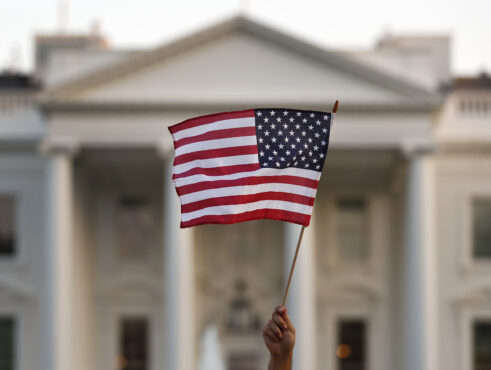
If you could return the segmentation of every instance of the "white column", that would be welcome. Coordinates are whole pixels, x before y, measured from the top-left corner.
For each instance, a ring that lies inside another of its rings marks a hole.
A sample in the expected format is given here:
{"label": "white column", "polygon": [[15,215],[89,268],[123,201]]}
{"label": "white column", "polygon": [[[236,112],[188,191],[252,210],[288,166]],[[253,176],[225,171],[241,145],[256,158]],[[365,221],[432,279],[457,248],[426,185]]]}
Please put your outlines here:
{"label": "white column", "polygon": [[402,288],[403,297],[402,316],[402,370],[432,370],[437,369],[437,345],[436,338],[437,321],[436,312],[437,308],[436,283],[435,242],[433,234],[435,226],[433,205],[435,201],[432,158],[428,155],[420,153],[413,153],[409,158],[406,189],[405,240],[405,246],[403,255]]}
{"label": "white column", "polygon": [[[313,370],[317,369],[317,348],[315,282],[315,271],[314,242],[315,238],[313,221],[310,226],[306,228],[304,234],[286,304],[287,309],[293,324],[296,328],[296,342],[293,355],[293,370],[299,370],[306,369]],[[285,281],[288,277],[295,251],[299,235],[301,230],[301,226],[289,223],[285,223],[285,231],[284,235],[285,251],[284,271]]]}
{"label": "white column", "polygon": [[73,368],[73,354],[72,337],[77,334],[72,331],[73,314],[72,303],[73,282],[72,273],[73,269],[72,210],[72,166],[71,152],[64,150],[58,150],[48,153],[48,159],[46,189],[46,231],[47,235],[46,246],[46,281],[45,332],[46,358],[45,370],[64,370]]}
{"label": "white column", "polygon": [[194,293],[194,264],[193,235],[191,229],[180,229],[180,204],[172,180],[172,161],[167,159],[164,174],[164,186],[165,190],[164,205],[164,321],[165,348],[164,353],[164,370],[191,370],[195,368],[195,356]]}

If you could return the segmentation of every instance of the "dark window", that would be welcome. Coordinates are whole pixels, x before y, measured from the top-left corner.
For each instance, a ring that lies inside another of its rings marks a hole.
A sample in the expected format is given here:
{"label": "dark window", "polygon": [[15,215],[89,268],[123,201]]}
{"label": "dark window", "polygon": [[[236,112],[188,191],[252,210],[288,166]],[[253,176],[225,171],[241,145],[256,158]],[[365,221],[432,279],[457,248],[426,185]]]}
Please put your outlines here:
{"label": "dark window", "polygon": [[478,321],[474,323],[473,334],[473,354],[474,370],[491,370],[491,321]]}
{"label": "dark window", "polygon": [[117,219],[118,251],[121,258],[134,261],[135,259],[147,257],[151,249],[157,246],[157,234],[158,226],[152,210],[151,204],[146,198],[138,196],[127,196],[119,198],[117,206]]}
{"label": "dark window", "polygon": [[15,370],[15,360],[14,356],[15,352],[15,332],[15,323],[13,318],[0,317],[0,370]]}
{"label": "dark window", "polygon": [[120,331],[120,355],[119,362],[121,370],[147,370],[149,367],[148,332],[148,320],[144,318],[125,318],[121,320]]}
{"label": "dark window", "polygon": [[339,254],[343,260],[363,260],[368,256],[367,235],[367,208],[365,199],[338,199],[336,206],[337,210],[336,225],[336,237],[339,250]]}
{"label": "dark window", "polygon": [[491,258],[491,199],[475,199],[472,206],[473,210],[473,255],[477,258]]}
{"label": "dark window", "polygon": [[366,355],[366,326],[364,320],[341,320],[338,324],[338,342],[336,352],[338,359],[338,370],[367,370]]}
{"label": "dark window", "polygon": [[15,201],[13,197],[7,196],[0,196],[0,256],[12,256],[15,252],[15,247],[16,242],[15,233]]}

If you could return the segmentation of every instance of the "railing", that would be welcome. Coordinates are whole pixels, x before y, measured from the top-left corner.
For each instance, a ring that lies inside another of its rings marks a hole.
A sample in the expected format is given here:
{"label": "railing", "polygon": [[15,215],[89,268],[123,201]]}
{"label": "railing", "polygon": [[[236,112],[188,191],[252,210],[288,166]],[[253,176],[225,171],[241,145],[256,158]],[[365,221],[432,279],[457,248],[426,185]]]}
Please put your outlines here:
{"label": "railing", "polygon": [[24,112],[32,109],[35,105],[35,93],[31,92],[5,91],[0,91],[0,114],[8,114]]}
{"label": "railing", "polygon": [[485,97],[480,98],[476,97],[470,98],[472,97],[461,98],[458,102],[458,108],[459,112],[463,115],[470,116],[491,116],[491,96]]}

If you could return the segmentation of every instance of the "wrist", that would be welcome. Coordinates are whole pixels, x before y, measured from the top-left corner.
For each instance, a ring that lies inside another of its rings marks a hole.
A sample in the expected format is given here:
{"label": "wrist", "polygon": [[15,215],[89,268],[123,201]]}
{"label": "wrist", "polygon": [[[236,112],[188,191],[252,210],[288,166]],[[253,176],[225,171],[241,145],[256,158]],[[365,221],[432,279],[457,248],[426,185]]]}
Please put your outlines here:
{"label": "wrist", "polygon": [[293,351],[289,351],[288,353],[278,354],[280,355],[275,355],[271,354],[270,359],[270,369],[273,370],[282,369],[280,370],[286,369],[290,370],[291,368]]}

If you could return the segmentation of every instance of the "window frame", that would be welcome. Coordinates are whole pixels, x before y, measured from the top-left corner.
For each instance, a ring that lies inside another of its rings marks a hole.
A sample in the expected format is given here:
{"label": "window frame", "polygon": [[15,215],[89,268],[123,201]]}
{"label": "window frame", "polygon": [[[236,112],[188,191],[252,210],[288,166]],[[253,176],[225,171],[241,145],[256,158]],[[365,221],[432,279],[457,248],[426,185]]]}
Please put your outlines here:
{"label": "window frame", "polygon": [[13,250],[12,254],[0,254],[0,264],[4,261],[8,261],[10,262],[19,260],[20,250],[21,250],[20,245],[21,235],[19,226],[21,222],[20,215],[20,204],[19,196],[18,192],[14,191],[4,191],[0,188],[0,198],[3,197],[12,199],[13,205],[13,223],[14,243]]}
{"label": "window frame", "polygon": [[488,257],[480,257],[475,255],[474,253],[475,249],[474,238],[474,210],[475,202],[479,200],[483,200],[489,202],[491,206],[491,195],[489,196],[473,196],[470,201],[470,218],[471,216],[470,225],[470,241],[471,255],[473,260],[481,262],[487,262],[485,261],[491,262],[491,255]]}
{"label": "window frame", "polygon": [[28,267],[30,258],[34,255],[36,255],[38,250],[43,250],[46,246],[45,236],[46,230],[44,223],[38,220],[42,220],[49,206],[43,197],[44,193],[43,181],[45,173],[45,162],[38,158],[30,158],[19,156],[8,156],[0,160],[0,194],[14,197],[16,201],[15,212],[16,251],[12,256],[5,258],[0,258],[0,271],[8,274]]}
{"label": "window frame", "polygon": [[[371,259],[372,248],[370,238],[371,233],[370,226],[370,210],[371,206],[370,201],[367,196],[363,195],[359,196],[347,196],[339,195],[334,200],[334,213],[333,217],[334,229],[334,247],[336,250],[336,256],[338,261],[344,265],[358,265],[363,264]],[[341,251],[341,246],[339,243],[339,238],[340,212],[338,203],[343,200],[348,200],[360,201],[364,203],[363,217],[365,222],[363,226],[363,237],[365,238],[363,247],[365,248],[364,257],[358,259],[354,258],[349,259],[344,256]]]}
{"label": "window frame", "polygon": [[459,230],[455,230],[457,241],[458,239],[461,245],[458,264],[461,271],[469,275],[489,275],[491,272],[491,258],[476,258],[473,253],[473,208],[474,200],[479,199],[491,199],[491,192],[486,189],[475,188],[471,189],[466,189],[464,192],[460,193],[457,199],[456,211],[462,232],[459,233]]}
{"label": "window frame", "polygon": [[144,320],[146,323],[146,341],[147,346],[146,350],[147,362],[147,370],[152,370],[152,360],[151,345],[152,337],[151,333],[152,325],[151,319],[146,315],[139,315],[134,313],[132,314],[120,314],[117,323],[117,351],[118,357],[122,355],[122,351],[121,344],[122,346],[123,324],[124,320],[129,320],[133,319],[138,320]]}
{"label": "window frame", "polygon": [[[345,273],[350,272],[362,272],[367,274],[371,274],[378,270],[384,262],[386,258],[384,254],[385,249],[391,242],[388,238],[390,233],[387,232],[387,222],[392,222],[390,216],[391,214],[390,201],[385,194],[370,192],[338,192],[330,195],[324,200],[323,207],[315,221],[317,226],[317,246],[320,251],[320,265],[321,269],[328,271]],[[367,229],[367,255],[364,259],[356,260],[346,260],[342,258],[338,252],[339,248],[337,244],[336,225],[336,203],[338,199],[351,197],[364,199],[366,203]]]}
{"label": "window frame", "polygon": [[382,338],[376,334],[376,330],[373,330],[374,323],[377,315],[374,308],[367,307],[360,304],[362,302],[348,302],[339,306],[327,308],[324,315],[323,332],[326,333],[325,337],[321,340],[320,347],[326,350],[319,350],[319,362],[327,365],[326,368],[336,370],[340,370],[339,363],[336,353],[336,349],[338,344],[338,331],[339,323],[344,320],[359,320],[364,321],[366,333],[366,369],[372,369],[377,368],[378,364],[375,354],[379,349],[383,348]]}
{"label": "window frame", "polygon": [[481,322],[481,323],[485,322],[486,324],[491,326],[491,318],[487,319],[484,319],[480,318],[478,319],[474,319],[472,322],[471,334],[472,338],[471,351],[472,366],[473,370],[474,370],[475,366],[475,358],[474,360],[475,354],[476,345],[475,338],[475,329],[478,323]]}
{"label": "window frame", "polygon": [[0,307],[0,318],[9,318],[13,320],[13,343],[14,349],[13,353],[14,363],[13,369],[15,370],[22,369],[23,364],[20,362],[23,362],[21,355],[20,357],[21,349],[21,336],[20,334],[24,324],[22,319],[18,313],[8,308]]}
{"label": "window frame", "polygon": [[[343,322],[361,322],[363,325],[364,335],[363,342],[364,346],[363,350],[365,355],[364,362],[364,368],[367,370],[369,365],[368,356],[368,338],[369,340],[368,325],[366,319],[362,318],[339,318],[336,322],[336,352],[339,345],[342,344],[339,340],[341,335],[341,327]],[[339,358],[336,359],[338,370],[340,367],[340,360]]]}
{"label": "window frame", "polygon": [[[143,271],[149,271],[152,273],[160,273],[162,266],[162,248],[149,248],[149,252],[146,258],[136,259],[123,258],[119,253],[117,224],[116,222],[118,203],[121,197],[126,196],[129,192],[123,192],[119,190],[113,193],[101,192],[96,199],[96,208],[97,218],[96,222],[97,234],[96,242],[99,247],[97,253],[100,254],[100,267],[104,266],[105,269],[120,273],[120,271],[139,273]],[[160,212],[160,199],[157,193],[144,190],[144,196],[148,199],[158,224],[161,222]],[[158,226],[156,229],[158,242],[161,246],[163,242],[163,231]]]}
{"label": "window frame", "polygon": [[459,342],[457,344],[457,348],[461,348],[462,352],[460,358],[461,364],[460,368],[463,370],[474,370],[474,361],[473,357],[474,353],[474,346],[473,348],[474,337],[473,328],[476,321],[491,321],[491,303],[479,304],[472,307],[466,307],[461,311],[460,328],[462,335]]}
{"label": "window frame", "polygon": [[147,318],[149,327],[148,332],[148,340],[149,370],[156,370],[161,368],[163,359],[161,355],[162,344],[164,341],[164,336],[162,332],[162,323],[161,318],[162,310],[161,306],[151,299],[148,295],[158,296],[157,292],[152,291],[145,289],[145,293],[143,296],[133,293],[126,296],[112,299],[99,307],[99,313],[96,320],[97,345],[95,349],[96,353],[96,368],[104,368],[111,369],[115,367],[115,361],[120,353],[120,325],[121,319],[134,316],[140,318]]}
{"label": "window frame", "polygon": [[[113,257],[117,262],[119,264],[129,265],[134,264],[144,265],[151,264],[153,258],[152,253],[156,246],[158,246],[161,238],[159,234],[159,220],[157,210],[155,206],[156,203],[153,198],[153,194],[147,193],[133,195],[122,193],[116,196],[113,212],[113,238],[114,244]],[[148,246],[147,249],[148,255],[135,258],[130,256],[125,256],[122,254],[121,236],[119,233],[120,221],[119,217],[121,217],[120,212],[121,203],[123,199],[130,199],[132,198],[141,200],[145,207],[148,207],[148,211],[154,219],[155,223],[155,246]]]}

